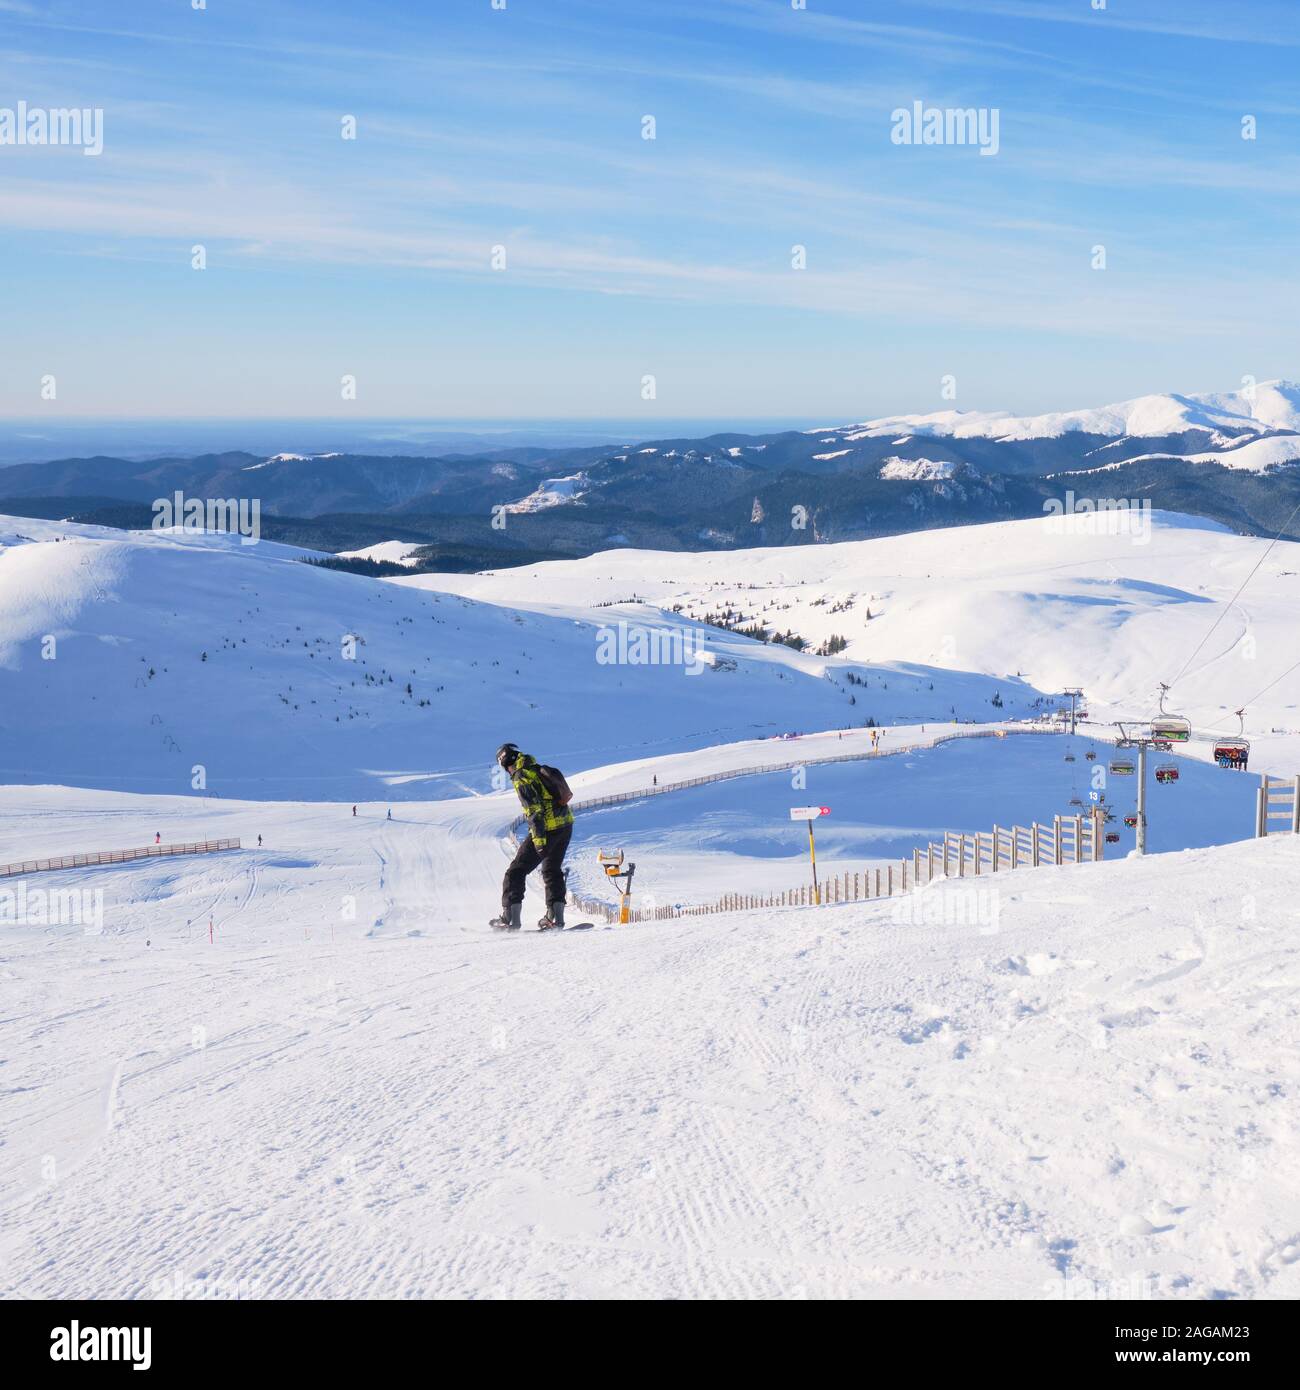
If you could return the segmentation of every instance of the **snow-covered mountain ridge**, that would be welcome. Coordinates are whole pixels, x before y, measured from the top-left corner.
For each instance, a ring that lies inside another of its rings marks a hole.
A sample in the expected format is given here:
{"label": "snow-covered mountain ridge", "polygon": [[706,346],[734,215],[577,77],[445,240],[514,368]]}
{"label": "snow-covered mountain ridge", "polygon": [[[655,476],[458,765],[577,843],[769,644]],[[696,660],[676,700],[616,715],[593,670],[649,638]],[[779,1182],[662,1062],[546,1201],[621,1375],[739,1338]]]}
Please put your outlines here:
{"label": "snow-covered mountain ridge", "polygon": [[[1021,417],[1004,411],[949,411],[881,417],[860,423],[806,431],[825,444],[830,438],[850,442],[904,435],[1017,442],[1082,434],[1108,439],[1159,438],[1191,432],[1205,435],[1200,459],[1216,458],[1227,465],[1257,468],[1300,457],[1300,383],[1278,380],[1243,387],[1235,392],[1188,395],[1152,394],[1097,408],[1069,410]],[[1267,456],[1222,457],[1248,441],[1279,434],[1297,437],[1290,448],[1281,447]]]}

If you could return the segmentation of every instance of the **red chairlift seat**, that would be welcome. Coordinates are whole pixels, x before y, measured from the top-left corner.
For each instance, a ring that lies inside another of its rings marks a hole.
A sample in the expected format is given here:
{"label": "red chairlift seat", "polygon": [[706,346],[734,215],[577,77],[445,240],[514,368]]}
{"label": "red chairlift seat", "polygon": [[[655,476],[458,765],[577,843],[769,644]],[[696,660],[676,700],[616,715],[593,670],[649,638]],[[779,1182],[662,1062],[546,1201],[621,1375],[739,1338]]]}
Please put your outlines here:
{"label": "red chairlift seat", "polygon": [[1180,771],[1175,763],[1159,764],[1155,770],[1155,781],[1162,785],[1179,781]]}
{"label": "red chairlift seat", "polygon": [[1219,766],[1237,770],[1244,770],[1248,767],[1249,753],[1249,741],[1239,737],[1217,739],[1213,752],[1215,761]]}

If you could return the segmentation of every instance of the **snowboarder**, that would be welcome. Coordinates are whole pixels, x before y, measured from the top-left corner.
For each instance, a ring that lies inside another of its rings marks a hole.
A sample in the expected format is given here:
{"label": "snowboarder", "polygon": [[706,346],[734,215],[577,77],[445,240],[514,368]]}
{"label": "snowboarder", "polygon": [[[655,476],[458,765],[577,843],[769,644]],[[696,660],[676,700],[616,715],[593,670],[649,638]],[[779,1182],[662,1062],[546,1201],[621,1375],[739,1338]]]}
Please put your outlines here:
{"label": "snowboarder", "polygon": [[505,743],[497,750],[497,763],[509,775],[524,812],[529,831],[505,873],[502,888],[502,913],[489,923],[496,930],[518,930],[521,926],[521,915],[527,875],[539,866],[543,877],[547,911],[538,924],[540,930],[564,927],[566,890],[563,862],[572,834],[574,817],[567,804],[572,794],[558,770],[541,765],[532,756],[520,751],[513,743]]}

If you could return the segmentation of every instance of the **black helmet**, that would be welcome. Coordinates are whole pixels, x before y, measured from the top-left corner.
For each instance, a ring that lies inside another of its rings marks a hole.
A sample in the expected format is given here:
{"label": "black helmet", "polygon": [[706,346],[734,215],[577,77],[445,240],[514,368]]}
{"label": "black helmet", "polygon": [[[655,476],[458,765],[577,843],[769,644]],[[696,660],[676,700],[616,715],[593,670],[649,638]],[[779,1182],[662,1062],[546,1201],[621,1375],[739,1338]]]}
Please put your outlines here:
{"label": "black helmet", "polygon": [[499,747],[496,754],[496,761],[503,769],[507,769],[515,763],[519,756],[519,748],[513,743],[507,742]]}

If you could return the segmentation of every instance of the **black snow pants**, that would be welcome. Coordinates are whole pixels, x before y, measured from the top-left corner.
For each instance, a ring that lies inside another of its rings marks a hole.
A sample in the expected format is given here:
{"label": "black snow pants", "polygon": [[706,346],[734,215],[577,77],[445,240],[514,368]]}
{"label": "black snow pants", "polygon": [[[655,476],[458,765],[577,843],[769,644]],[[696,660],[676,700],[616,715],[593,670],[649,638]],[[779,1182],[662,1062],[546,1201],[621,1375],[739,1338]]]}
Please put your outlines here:
{"label": "black snow pants", "polygon": [[572,823],[548,833],[544,847],[539,850],[529,835],[525,837],[504,876],[502,896],[503,911],[508,914],[511,903],[524,901],[526,876],[540,866],[543,878],[546,904],[563,903],[566,898],[566,885],[562,866],[574,828]]}

